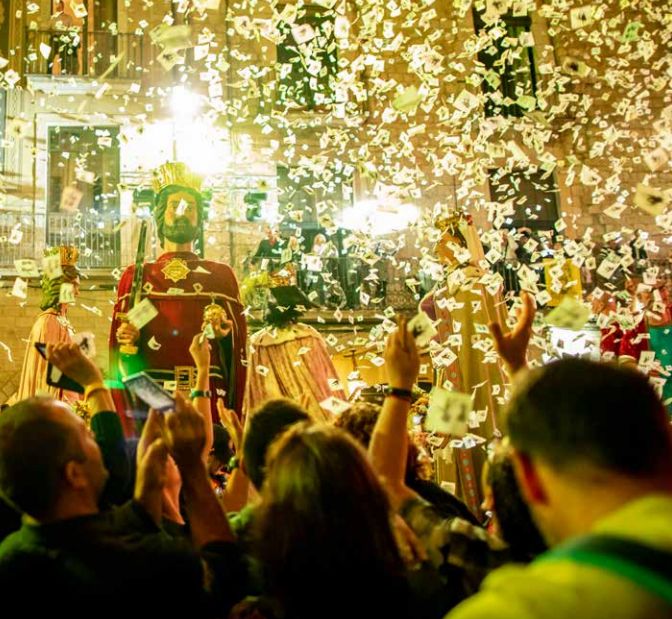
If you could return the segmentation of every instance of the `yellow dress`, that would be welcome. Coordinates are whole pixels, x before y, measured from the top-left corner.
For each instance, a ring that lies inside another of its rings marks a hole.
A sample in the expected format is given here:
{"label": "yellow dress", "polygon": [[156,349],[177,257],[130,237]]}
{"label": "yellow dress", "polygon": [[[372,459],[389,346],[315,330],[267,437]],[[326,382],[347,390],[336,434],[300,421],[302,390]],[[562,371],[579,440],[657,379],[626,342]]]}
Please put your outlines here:
{"label": "yellow dress", "polygon": [[[420,308],[428,313],[432,319],[438,320],[436,340],[441,348],[432,356],[435,373],[434,385],[473,395],[473,410],[469,432],[488,441],[494,437],[501,426],[500,411],[504,402],[507,381],[502,364],[494,349],[494,343],[489,333],[488,325],[495,321],[506,326],[506,308],[500,288],[494,292],[482,281],[486,273],[476,265],[483,257],[482,245],[472,224],[465,224],[463,232],[472,260],[466,265],[448,267],[446,277],[420,302]],[[437,481],[456,484],[456,492],[476,515],[480,514],[481,497],[480,476],[486,457],[485,443],[470,447],[450,447],[451,437],[445,437],[443,444],[434,452]]]}

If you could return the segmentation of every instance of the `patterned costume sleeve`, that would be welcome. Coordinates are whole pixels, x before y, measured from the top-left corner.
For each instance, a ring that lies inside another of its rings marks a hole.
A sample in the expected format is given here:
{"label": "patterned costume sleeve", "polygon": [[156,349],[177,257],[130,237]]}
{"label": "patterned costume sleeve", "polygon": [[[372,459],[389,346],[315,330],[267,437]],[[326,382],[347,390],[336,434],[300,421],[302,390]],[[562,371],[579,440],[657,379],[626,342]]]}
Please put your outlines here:
{"label": "patterned costume sleeve", "polygon": [[427,552],[431,563],[451,589],[457,601],[464,599],[477,591],[482,581],[489,572],[512,559],[508,546],[503,542],[487,533],[482,527],[476,526],[460,518],[443,518],[433,506],[424,500],[418,498],[407,501],[400,510],[400,514],[420,540]]}

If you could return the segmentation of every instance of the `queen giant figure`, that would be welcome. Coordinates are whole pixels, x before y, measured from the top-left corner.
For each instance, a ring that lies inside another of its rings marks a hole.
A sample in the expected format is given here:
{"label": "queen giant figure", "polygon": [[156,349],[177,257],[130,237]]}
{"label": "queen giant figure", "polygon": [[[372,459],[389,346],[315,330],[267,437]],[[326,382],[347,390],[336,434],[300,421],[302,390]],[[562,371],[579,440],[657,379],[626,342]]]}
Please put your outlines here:
{"label": "queen giant figure", "polygon": [[[487,328],[491,322],[506,325],[506,310],[497,277],[484,269],[485,257],[477,231],[470,217],[463,213],[457,212],[436,222],[441,235],[434,248],[436,256],[443,266],[443,277],[419,305],[437,324],[437,341],[443,348],[433,356],[435,371],[435,385],[473,396],[473,412],[471,418],[471,433],[488,440],[495,436],[499,423],[498,415],[505,392],[505,375],[501,364],[494,351],[494,344]],[[457,447],[451,447],[450,442],[461,437],[444,436],[440,448],[435,451],[437,481],[447,481],[456,484],[456,491],[477,516],[480,512],[481,497],[480,474],[487,455],[484,445]]]}

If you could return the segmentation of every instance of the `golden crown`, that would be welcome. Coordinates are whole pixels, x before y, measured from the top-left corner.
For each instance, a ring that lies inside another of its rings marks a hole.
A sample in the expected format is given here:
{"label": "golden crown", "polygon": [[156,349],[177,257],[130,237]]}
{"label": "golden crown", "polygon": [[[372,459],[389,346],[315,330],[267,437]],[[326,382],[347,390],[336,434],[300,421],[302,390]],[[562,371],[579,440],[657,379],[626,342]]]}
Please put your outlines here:
{"label": "golden crown", "polygon": [[47,248],[44,252],[45,256],[60,255],[60,262],[61,266],[76,266],[79,255],[79,250],[73,246],[62,246],[58,247]]}
{"label": "golden crown", "polygon": [[459,226],[460,223],[469,221],[468,215],[462,211],[457,210],[438,218],[434,222],[435,227],[442,232],[448,230],[452,231]]}
{"label": "golden crown", "polygon": [[169,162],[162,165],[153,172],[152,187],[156,194],[171,185],[174,185],[191,189],[200,193],[203,179],[190,171],[186,164],[179,162]]}

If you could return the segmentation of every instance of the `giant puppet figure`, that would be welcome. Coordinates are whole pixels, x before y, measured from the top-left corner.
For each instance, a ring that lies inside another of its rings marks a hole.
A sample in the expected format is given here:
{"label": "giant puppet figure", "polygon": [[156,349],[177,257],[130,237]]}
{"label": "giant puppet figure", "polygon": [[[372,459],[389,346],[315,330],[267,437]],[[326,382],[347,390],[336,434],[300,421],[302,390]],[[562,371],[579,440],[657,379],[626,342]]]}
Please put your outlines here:
{"label": "giant puppet figure", "polygon": [[[488,331],[488,325],[495,321],[502,325],[506,325],[506,315],[500,287],[494,290],[483,285],[485,273],[480,265],[484,259],[483,248],[471,218],[459,211],[437,222],[441,236],[435,247],[436,257],[444,264],[444,279],[421,301],[420,306],[437,324],[439,343],[444,344],[444,354],[435,355],[436,379],[434,383],[441,387],[448,382],[452,390],[473,395],[473,409],[480,424],[469,431],[487,440],[491,439],[497,429],[499,409],[504,396],[506,379],[501,364],[493,350],[494,346]],[[445,437],[442,448],[434,452],[438,480],[456,482],[457,492],[475,514],[480,514],[481,492],[479,486],[481,472],[486,456],[483,446],[467,448],[449,448],[449,439],[458,437]]]}
{"label": "giant puppet figure", "polygon": [[[181,163],[166,163],[154,172],[153,187],[155,194],[154,216],[163,252],[155,262],[144,263],[143,240],[139,245],[136,263],[125,270],[119,284],[110,336],[110,367],[117,372],[117,378],[142,369],[167,388],[188,391],[194,387],[196,372],[189,350],[193,337],[200,332],[208,333],[212,340],[212,364],[210,370],[210,396],[214,407],[217,397],[222,397],[227,407],[241,413],[246,375],[245,363],[247,330],[237,280],[230,266],[223,263],[202,259],[194,253],[194,241],[201,237],[205,211],[201,191],[201,179],[193,174]],[[128,312],[148,299],[158,314],[138,330],[128,319]]]}
{"label": "giant puppet figure", "polygon": [[41,284],[43,294],[40,306],[42,311],[36,318],[28,339],[19,385],[14,402],[39,395],[48,395],[57,399],[73,402],[79,399],[79,395],[47,384],[47,372],[48,364],[45,358],[39,354],[35,347],[36,343],[52,344],[71,343],[74,330],[67,318],[67,303],[62,303],[61,286],[65,283],[72,284],[74,297],[78,296],[80,280],[77,265],[79,251],[73,246],[63,246],[47,251],[48,255],[60,255],[60,273],[50,277],[47,273],[43,274]]}
{"label": "giant puppet figure", "polygon": [[277,286],[269,288],[273,298],[265,317],[265,326],[250,337],[250,354],[249,361],[251,374],[246,389],[246,411],[252,412],[270,398],[288,398],[300,401],[312,418],[318,421],[330,421],[332,416],[319,404],[331,397],[345,399],[345,395],[339,385],[338,375],[329,354],[323,337],[311,326],[298,322],[302,314],[301,307],[312,307],[310,300],[296,286]]}

